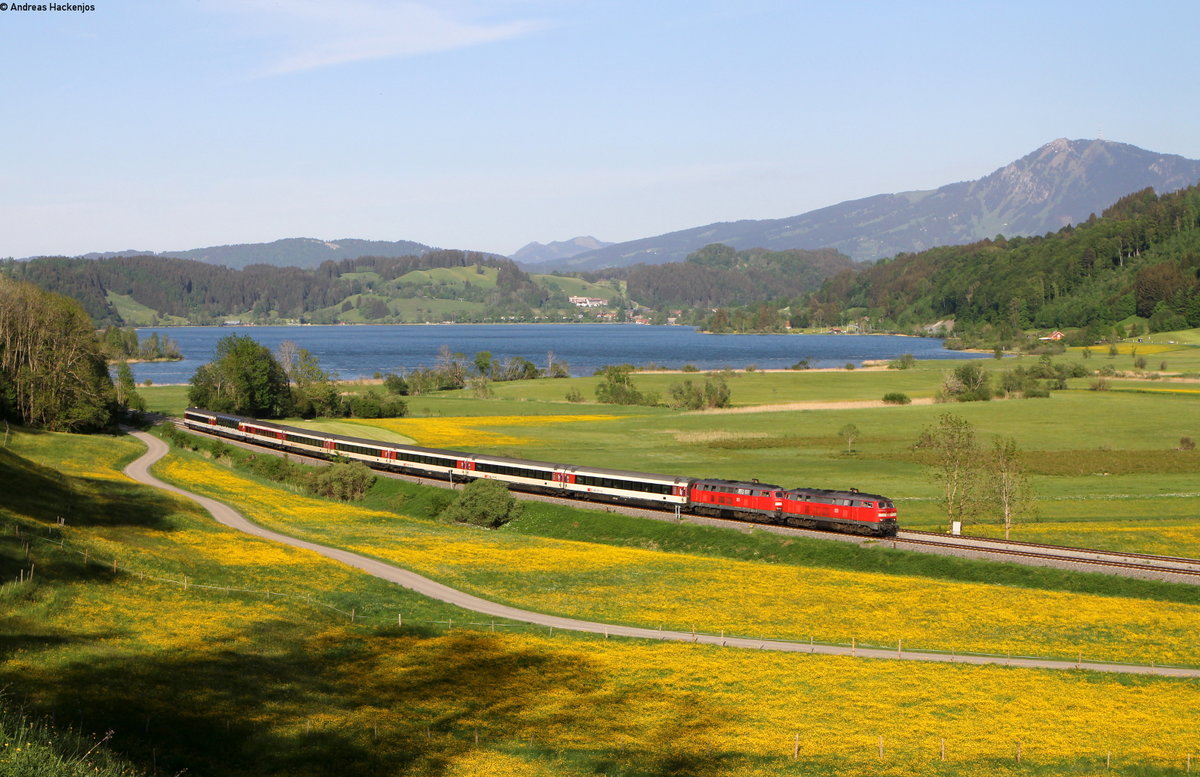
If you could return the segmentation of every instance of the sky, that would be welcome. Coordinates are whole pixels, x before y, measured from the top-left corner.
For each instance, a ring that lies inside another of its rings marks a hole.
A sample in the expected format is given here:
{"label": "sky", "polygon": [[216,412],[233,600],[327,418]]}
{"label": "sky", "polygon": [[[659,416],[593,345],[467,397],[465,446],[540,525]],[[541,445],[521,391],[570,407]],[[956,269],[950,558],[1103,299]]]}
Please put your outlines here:
{"label": "sky", "polygon": [[511,254],[524,245],[590,235],[604,241],[624,241],[721,221],[786,217],[852,199],[979,178],[1057,138],[1101,138],[1200,160],[1199,60],[1194,55],[1200,8],[1196,2],[839,0],[89,0],[58,11],[0,1],[0,258],[136,249],[163,251],[295,237],[411,240],[434,246]]}

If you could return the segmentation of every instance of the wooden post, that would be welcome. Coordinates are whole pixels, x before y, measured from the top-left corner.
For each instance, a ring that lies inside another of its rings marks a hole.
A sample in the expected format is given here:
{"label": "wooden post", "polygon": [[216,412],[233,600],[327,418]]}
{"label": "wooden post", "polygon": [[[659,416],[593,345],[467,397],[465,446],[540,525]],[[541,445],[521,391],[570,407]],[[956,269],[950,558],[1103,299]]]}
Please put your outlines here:
{"label": "wooden post", "polygon": [[1021,762],[1021,743],[1018,742],[1016,749],[1016,762],[1019,763]]}
{"label": "wooden post", "polygon": [[796,732],[795,736],[793,752],[792,756],[792,760],[798,760],[799,743],[800,733]]}
{"label": "wooden post", "polygon": [[1106,757],[1106,769],[1111,769],[1111,751],[1108,751]]}
{"label": "wooden post", "polygon": [[113,564],[113,574],[117,573],[118,569],[118,560],[114,557]]}
{"label": "wooden post", "polygon": [[856,640],[853,636],[852,639],[852,657],[856,657]]}
{"label": "wooden post", "polygon": [[398,613],[398,627],[402,628],[403,623],[402,620],[402,613]]}
{"label": "wooden post", "polygon": [[878,756],[881,761],[884,758],[883,740],[882,734],[878,738]]}
{"label": "wooden post", "polygon": [[945,740],[943,737],[941,740],[940,755],[941,761],[945,762]]}
{"label": "wooden post", "polygon": [[356,608],[352,608],[352,610],[350,616],[351,622],[353,623],[355,622],[356,614]]}
{"label": "wooden post", "polygon": [[902,657],[902,639],[898,638],[897,653],[897,657],[900,658]]}

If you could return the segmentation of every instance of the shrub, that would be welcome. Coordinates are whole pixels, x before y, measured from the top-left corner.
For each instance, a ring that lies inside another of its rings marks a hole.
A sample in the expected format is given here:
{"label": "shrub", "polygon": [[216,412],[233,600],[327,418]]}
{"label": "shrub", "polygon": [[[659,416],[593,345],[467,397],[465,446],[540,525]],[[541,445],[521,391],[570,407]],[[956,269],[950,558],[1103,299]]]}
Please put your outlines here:
{"label": "shrub", "polygon": [[370,390],[364,394],[351,398],[348,403],[351,416],[359,418],[383,418],[404,417],[407,413],[407,405],[405,401],[394,395],[383,396],[374,390]]}
{"label": "shrub", "polygon": [[318,469],[309,474],[305,485],[308,492],[313,495],[345,501],[356,501],[362,499],[377,477],[364,463],[356,461],[336,461],[329,466]]}
{"label": "shrub", "polygon": [[577,387],[573,387],[567,391],[565,397],[567,401],[576,403],[584,401],[584,397]]}
{"label": "shrub", "polygon": [[889,392],[883,396],[882,400],[885,404],[900,405],[906,405],[911,403],[911,398],[903,392]]}
{"label": "shrub", "polygon": [[1195,449],[1196,445],[1194,441],[1191,437],[1185,436],[1180,438],[1178,449],[1181,451],[1190,451]]}
{"label": "shrub", "polygon": [[485,479],[479,479],[467,484],[453,501],[438,514],[442,520],[466,523],[487,528],[496,528],[509,522],[520,516],[522,505],[510,494],[507,484],[500,481]]}
{"label": "shrub", "polygon": [[388,373],[383,380],[383,385],[385,389],[389,394],[404,395],[408,394],[409,390],[408,383],[402,376],[392,373]]}
{"label": "shrub", "polygon": [[915,357],[910,352],[902,355],[897,359],[889,362],[887,366],[888,369],[898,369],[902,370],[906,369],[910,369],[914,367],[916,363]]}

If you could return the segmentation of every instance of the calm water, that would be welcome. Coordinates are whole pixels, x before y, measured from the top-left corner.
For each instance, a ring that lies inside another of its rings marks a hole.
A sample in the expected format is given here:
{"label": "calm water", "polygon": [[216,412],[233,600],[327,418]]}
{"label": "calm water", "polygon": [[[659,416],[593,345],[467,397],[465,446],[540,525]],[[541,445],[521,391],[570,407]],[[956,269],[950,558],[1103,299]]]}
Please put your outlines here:
{"label": "calm water", "polygon": [[490,351],[495,360],[521,356],[545,369],[549,351],[557,361],[566,361],[573,376],[591,375],[602,366],[626,363],[678,368],[690,363],[703,370],[755,366],[762,369],[786,368],[806,358],[812,367],[838,367],[867,360],[892,359],[909,352],[919,359],[968,358],[975,355],[945,350],[939,339],[876,335],[707,335],[690,327],[617,324],[561,325],[543,324],[477,325],[213,327],[179,327],[138,329],[143,338],[155,331],[176,341],[185,359],[179,362],[131,364],[137,381],[151,380],[156,384],[186,383],[199,366],[212,360],[217,341],[230,334],[247,335],[274,351],[282,341],[291,340],[319,357],[322,367],[346,379],[434,366],[441,345],[471,357],[478,351]]}

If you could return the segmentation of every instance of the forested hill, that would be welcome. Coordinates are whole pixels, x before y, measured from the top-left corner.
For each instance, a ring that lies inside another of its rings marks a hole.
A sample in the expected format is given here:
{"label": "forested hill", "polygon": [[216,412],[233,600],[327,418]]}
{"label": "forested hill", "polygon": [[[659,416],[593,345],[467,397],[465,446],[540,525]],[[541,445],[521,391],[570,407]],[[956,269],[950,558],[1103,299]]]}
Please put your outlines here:
{"label": "forested hill", "polygon": [[335,261],[363,256],[384,256],[391,257],[420,255],[433,250],[430,246],[410,241],[379,241],[356,239],[344,239],[329,241],[311,238],[286,238],[267,243],[235,244],[157,253],[141,251],[106,253],[91,253],[81,257],[88,259],[106,259],[134,256],[152,256],[181,259],[187,259],[239,269],[255,264],[264,264],[282,267],[316,268],[326,261]]}
{"label": "forested hill", "polygon": [[144,256],[122,257],[98,260],[55,258],[0,262],[0,273],[79,300],[97,325],[219,324],[231,319],[255,323],[308,322],[312,323],[365,322],[395,323],[444,319],[471,320],[507,314],[518,316],[564,292],[537,283],[510,260],[482,254],[450,250],[434,250],[415,257],[365,257],[326,262],[314,270],[253,264],[242,271],[191,260]]}
{"label": "forested hill", "polygon": [[739,252],[724,244],[711,244],[688,256],[686,261],[657,265],[644,265],[598,273],[596,277],[616,277],[625,279],[629,298],[654,309],[681,308],[709,308],[733,305],[749,305],[762,301],[789,298],[815,291],[826,278],[855,266],[850,258],[832,249],[772,251],[759,248]]}
{"label": "forested hill", "polygon": [[923,324],[953,318],[958,329],[986,329],[1000,336],[1030,327],[1048,329],[1080,328],[1098,332],[1133,315],[1148,318],[1154,332],[1200,325],[1200,187],[1194,186],[1160,197],[1150,188],[1122,198],[1097,218],[1043,237],[984,240],[967,246],[945,247],[883,261],[859,272],[847,272],[829,280],[804,308],[803,317],[826,324],[867,315],[874,328],[906,331]]}

